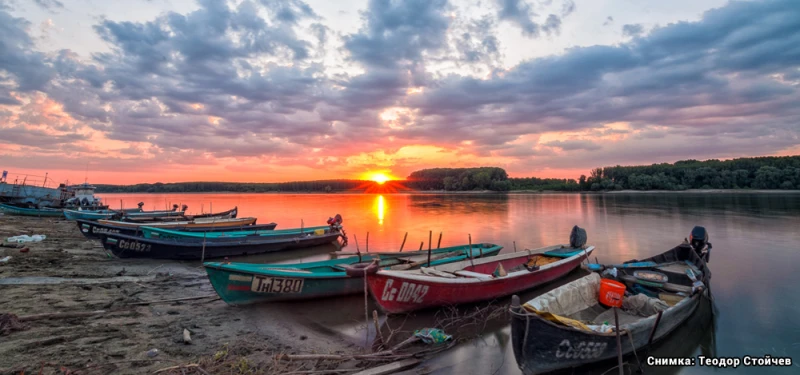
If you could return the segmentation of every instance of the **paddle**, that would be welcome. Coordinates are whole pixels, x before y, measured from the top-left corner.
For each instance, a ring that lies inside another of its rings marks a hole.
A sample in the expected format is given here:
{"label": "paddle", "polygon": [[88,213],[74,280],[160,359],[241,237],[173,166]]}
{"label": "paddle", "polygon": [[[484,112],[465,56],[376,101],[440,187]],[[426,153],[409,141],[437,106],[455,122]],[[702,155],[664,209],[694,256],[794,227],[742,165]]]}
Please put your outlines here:
{"label": "paddle", "polygon": [[464,253],[462,252],[458,251],[444,254],[437,255],[429,258],[426,262],[426,260],[410,263],[393,266],[392,265],[391,270],[407,270],[422,265],[427,264],[430,266],[430,261],[461,255]]}
{"label": "paddle", "polygon": [[602,271],[607,268],[623,268],[627,269],[634,268],[646,268],[658,266],[659,264],[652,262],[640,262],[623,264],[611,265],[606,265],[591,263],[587,266],[590,271]]}

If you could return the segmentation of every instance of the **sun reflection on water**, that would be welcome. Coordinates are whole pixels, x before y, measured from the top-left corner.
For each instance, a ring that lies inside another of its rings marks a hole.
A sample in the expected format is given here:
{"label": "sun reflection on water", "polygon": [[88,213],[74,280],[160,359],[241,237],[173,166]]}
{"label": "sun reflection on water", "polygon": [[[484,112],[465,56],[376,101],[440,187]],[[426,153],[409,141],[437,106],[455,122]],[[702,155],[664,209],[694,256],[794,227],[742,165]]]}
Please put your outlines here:
{"label": "sun reflection on water", "polygon": [[376,214],[378,218],[378,221],[379,225],[383,226],[385,207],[385,200],[383,196],[379,195],[376,199]]}

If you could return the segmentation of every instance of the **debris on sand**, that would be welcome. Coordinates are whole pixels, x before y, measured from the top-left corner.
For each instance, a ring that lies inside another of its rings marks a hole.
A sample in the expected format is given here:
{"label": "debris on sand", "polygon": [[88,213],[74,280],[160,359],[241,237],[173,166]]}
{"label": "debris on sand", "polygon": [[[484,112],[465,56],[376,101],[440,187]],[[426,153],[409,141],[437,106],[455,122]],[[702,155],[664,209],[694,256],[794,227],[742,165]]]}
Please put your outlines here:
{"label": "debris on sand", "polygon": [[27,328],[24,324],[20,322],[16,314],[2,313],[4,314],[0,314],[0,336],[9,335],[11,332],[23,330]]}

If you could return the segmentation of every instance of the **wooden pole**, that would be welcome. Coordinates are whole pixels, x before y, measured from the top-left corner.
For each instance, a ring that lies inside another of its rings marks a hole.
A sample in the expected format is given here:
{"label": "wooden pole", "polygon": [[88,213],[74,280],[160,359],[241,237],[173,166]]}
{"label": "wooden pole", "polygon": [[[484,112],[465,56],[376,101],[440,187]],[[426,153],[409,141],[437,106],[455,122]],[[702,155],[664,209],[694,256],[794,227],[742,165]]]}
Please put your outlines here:
{"label": "wooden pole", "polygon": [[364,277],[363,275],[364,283],[364,303],[366,323],[365,327],[366,333],[365,342],[365,346],[367,346],[369,341],[369,330],[370,322],[368,310],[368,295],[369,291],[367,281],[367,270],[368,269],[364,268]]}
{"label": "wooden pole", "polygon": [[474,263],[472,253],[472,249],[471,234],[469,234],[469,258],[472,266],[474,269]]}
{"label": "wooden pole", "polygon": [[201,264],[204,263],[204,258],[206,243],[206,231],[204,231],[202,251],[201,258]]}
{"label": "wooden pole", "polygon": [[429,231],[429,253],[432,247],[432,231]]}
{"label": "wooden pole", "polygon": [[301,234],[305,233],[304,232],[304,222],[302,218],[301,220]]}
{"label": "wooden pole", "polygon": [[440,248],[442,237],[442,232],[440,232],[439,238],[437,244],[437,249],[441,249]]}
{"label": "wooden pole", "polygon": [[513,242],[514,252],[517,252],[516,244],[514,240]]}
{"label": "wooden pole", "polygon": [[430,267],[431,265],[431,255],[432,251],[430,242],[431,234],[433,232],[429,232],[429,242],[428,257],[427,266]]}
{"label": "wooden pole", "polygon": [[419,251],[422,251],[424,245],[424,241],[421,241],[419,249]]}
{"label": "wooden pole", "polygon": [[354,235],[354,239],[356,246],[357,250],[357,254],[359,258],[359,263],[361,263],[362,259],[360,251],[358,244],[357,237],[355,233]]}
{"label": "wooden pole", "polygon": [[369,232],[367,232],[366,237],[366,251],[368,254],[369,250]]}
{"label": "wooden pole", "polygon": [[406,242],[407,237],[408,233],[409,232],[406,232],[399,251],[402,252],[403,250],[404,245]]}
{"label": "wooden pole", "polygon": [[623,362],[620,333],[619,330],[619,324],[617,308],[613,307],[614,313],[616,332],[616,336],[618,356],[618,367],[620,375],[624,375]]}

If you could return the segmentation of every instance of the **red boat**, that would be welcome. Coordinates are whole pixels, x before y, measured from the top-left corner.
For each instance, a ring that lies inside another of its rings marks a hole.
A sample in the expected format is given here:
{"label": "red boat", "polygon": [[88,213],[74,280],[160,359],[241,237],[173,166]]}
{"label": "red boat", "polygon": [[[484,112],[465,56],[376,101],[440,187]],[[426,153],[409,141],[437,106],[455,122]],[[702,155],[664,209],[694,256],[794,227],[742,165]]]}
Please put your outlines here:
{"label": "red boat", "polygon": [[367,278],[369,288],[374,298],[384,312],[392,314],[404,313],[432,307],[482,301],[505,296],[549,282],[562,277],[579,266],[594,250],[594,245],[583,248],[572,248],[562,245],[557,245],[544,248],[481,258],[414,270],[381,270]]}

